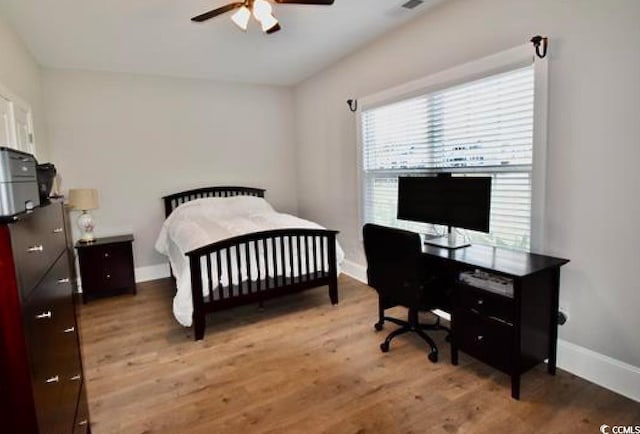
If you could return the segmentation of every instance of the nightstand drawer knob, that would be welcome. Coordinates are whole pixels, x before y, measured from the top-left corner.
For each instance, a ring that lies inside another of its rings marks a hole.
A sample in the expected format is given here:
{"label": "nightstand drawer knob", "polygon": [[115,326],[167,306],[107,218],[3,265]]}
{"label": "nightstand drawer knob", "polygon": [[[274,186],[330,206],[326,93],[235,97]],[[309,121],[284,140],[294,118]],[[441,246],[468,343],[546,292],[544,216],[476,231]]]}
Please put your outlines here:
{"label": "nightstand drawer knob", "polygon": [[476,341],[479,343],[480,343],[484,340],[484,336],[483,335],[479,335],[476,337]]}
{"label": "nightstand drawer knob", "polygon": [[484,304],[484,300],[482,299],[478,299],[477,302],[478,305],[482,305]]}
{"label": "nightstand drawer knob", "polygon": [[66,334],[75,332],[75,327],[71,326],[73,327],[66,328],[63,332],[66,333]]}
{"label": "nightstand drawer knob", "polygon": [[106,276],[107,279],[110,279],[111,277],[110,273],[109,275],[108,273]]}
{"label": "nightstand drawer knob", "polygon": [[58,284],[66,284],[70,283],[70,279],[68,278],[62,278],[57,281]]}
{"label": "nightstand drawer knob", "polygon": [[47,312],[42,313],[35,316],[36,319],[50,319],[52,318],[52,314],[51,311],[47,311]]}
{"label": "nightstand drawer knob", "polygon": [[36,246],[29,247],[26,251],[30,253],[43,252],[43,249],[44,251],[43,245],[34,245]]}
{"label": "nightstand drawer knob", "polygon": [[110,254],[109,256],[109,253],[104,253],[104,257],[107,258],[109,258]]}
{"label": "nightstand drawer knob", "polygon": [[44,381],[48,384],[58,383],[59,381],[59,376],[53,376],[55,377],[51,377]]}

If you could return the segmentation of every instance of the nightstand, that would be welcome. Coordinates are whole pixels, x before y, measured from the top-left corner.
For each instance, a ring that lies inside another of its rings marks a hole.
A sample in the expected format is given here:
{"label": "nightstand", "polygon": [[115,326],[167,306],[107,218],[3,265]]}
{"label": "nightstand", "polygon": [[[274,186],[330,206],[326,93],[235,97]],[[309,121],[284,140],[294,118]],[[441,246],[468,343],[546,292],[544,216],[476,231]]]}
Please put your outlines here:
{"label": "nightstand", "polygon": [[85,303],[89,300],[101,297],[125,293],[136,294],[136,290],[132,249],[133,235],[124,235],[99,238],[89,243],[77,242],[75,246],[78,252],[83,298]]}

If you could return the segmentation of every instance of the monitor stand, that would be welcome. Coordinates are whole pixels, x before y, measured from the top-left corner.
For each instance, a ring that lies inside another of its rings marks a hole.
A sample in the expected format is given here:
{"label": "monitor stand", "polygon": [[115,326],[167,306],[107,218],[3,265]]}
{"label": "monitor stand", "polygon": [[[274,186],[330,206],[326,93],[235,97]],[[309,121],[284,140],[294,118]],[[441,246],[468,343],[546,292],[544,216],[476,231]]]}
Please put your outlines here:
{"label": "monitor stand", "polygon": [[470,246],[471,244],[466,241],[463,237],[458,237],[455,232],[451,232],[451,228],[449,228],[449,234],[444,236],[434,237],[431,238],[427,235],[424,240],[424,244],[453,250]]}

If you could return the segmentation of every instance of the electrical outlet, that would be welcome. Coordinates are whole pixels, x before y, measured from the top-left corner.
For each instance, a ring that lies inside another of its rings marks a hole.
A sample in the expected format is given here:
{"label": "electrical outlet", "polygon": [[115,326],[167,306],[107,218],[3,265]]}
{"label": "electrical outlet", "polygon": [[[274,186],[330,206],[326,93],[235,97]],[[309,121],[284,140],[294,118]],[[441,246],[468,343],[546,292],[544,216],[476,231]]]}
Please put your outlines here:
{"label": "electrical outlet", "polygon": [[557,317],[557,321],[559,325],[564,325],[569,319],[569,314],[568,310],[564,307],[560,307],[558,313]]}

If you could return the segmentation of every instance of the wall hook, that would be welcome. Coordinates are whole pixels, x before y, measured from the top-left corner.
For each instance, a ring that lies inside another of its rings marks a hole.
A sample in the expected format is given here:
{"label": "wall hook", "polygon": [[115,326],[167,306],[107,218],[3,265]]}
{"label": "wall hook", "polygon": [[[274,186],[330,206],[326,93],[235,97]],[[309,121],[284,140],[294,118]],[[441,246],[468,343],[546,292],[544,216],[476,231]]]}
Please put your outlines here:
{"label": "wall hook", "polygon": [[354,99],[351,99],[347,100],[347,103],[351,112],[356,112],[358,108],[358,101]]}
{"label": "wall hook", "polygon": [[540,58],[544,58],[545,57],[547,53],[548,43],[548,39],[547,37],[543,37],[539,35],[535,35],[537,36],[532,37],[530,41],[532,42],[535,48],[536,55]]}

